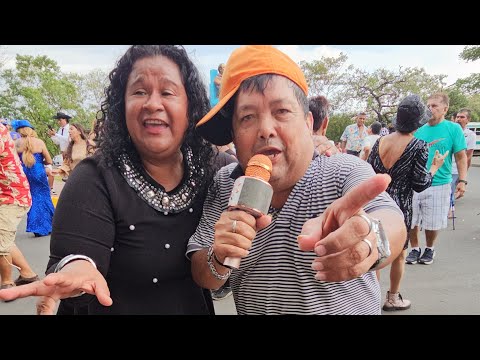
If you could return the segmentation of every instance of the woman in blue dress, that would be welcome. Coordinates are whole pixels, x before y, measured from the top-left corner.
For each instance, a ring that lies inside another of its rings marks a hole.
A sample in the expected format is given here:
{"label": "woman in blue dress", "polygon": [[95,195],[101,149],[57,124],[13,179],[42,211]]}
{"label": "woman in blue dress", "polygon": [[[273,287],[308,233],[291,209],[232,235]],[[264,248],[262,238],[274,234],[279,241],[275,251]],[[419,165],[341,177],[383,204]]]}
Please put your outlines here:
{"label": "woman in blue dress", "polygon": [[44,165],[52,164],[52,160],[44,142],[40,139],[38,139],[33,127],[28,120],[18,120],[15,124],[15,130],[21,135],[20,139],[16,140],[16,149],[22,162],[22,166],[30,185],[30,189],[32,197],[32,206],[27,215],[27,225],[26,232],[33,232],[35,237],[46,236],[51,233],[54,208],[51,197],[47,176]]}

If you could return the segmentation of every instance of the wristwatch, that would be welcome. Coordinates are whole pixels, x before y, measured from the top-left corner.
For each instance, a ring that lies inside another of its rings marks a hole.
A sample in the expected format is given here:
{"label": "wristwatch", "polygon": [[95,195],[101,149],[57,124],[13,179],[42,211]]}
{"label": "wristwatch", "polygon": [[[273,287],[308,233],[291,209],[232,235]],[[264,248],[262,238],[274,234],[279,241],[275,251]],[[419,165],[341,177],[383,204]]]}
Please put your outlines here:
{"label": "wristwatch", "polygon": [[456,182],[460,183],[461,182],[465,184],[466,185],[468,185],[468,181],[464,180],[460,180],[460,179]]}
{"label": "wristwatch", "polygon": [[372,266],[369,271],[376,270],[391,254],[390,246],[388,238],[385,232],[382,224],[380,220],[374,218],[370,218],[372,222],[372,229],[376,235],[376,239],[378,254],[378,258],[376,262]]}

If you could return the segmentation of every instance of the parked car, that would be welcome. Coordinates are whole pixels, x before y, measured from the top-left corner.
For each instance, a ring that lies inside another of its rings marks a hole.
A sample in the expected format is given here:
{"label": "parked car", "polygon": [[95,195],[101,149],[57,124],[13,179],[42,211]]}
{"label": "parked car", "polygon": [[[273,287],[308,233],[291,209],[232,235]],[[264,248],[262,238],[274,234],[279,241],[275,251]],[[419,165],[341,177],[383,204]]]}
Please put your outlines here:
{"label": "parked car", "polygon": [[480,122],[469,122],[466,127],[476,133],[476,145],[474,150],[474,154],[480,154]]}

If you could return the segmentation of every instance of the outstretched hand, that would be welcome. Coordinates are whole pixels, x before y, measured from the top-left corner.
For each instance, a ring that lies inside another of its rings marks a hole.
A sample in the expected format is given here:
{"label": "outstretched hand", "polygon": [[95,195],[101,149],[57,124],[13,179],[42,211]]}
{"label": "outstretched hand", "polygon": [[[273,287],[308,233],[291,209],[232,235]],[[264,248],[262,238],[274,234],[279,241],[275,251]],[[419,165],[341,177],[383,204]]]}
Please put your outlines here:
{"label": "outstretched hand", "polygon": [[110,306],[113,302],[111,298],[109,289],[105,279],[99,271],[86,261],[78,260],[68,264],[58,273],[53,273],[48,275],[42,280],[28,284],[14,287],[8,289],[0,290],[0,299],[5,300],[12,300],[32,296],[39,296],[37,303],[37,315],[53,315],[58,300],[74,296],[83,291],[90,294],[95,295],[100,303],[105,306]]}
{"label": "outstretched hand", "polygon": [[[391,180],[390,176],[383,174],[377,174],[352,189],[346,194],[332,203],[319,217],[308,220],[303,226],[302,231],[297,240],[301,250],[308,251],[314,251],[318,256],[313,262],[312,267],[316,272],[316,280],[333,281],[341,281],[353,279],[368,271],[378,258],[378,252],[376,248],[376,238],[372,230],[369,234],[369,227],[367,221],[361,217],[353,215],[365,214],[362,207],[381,193],[386,190]],[[370,248],[364,239],[368,239],[372,246],[372,251]]]}

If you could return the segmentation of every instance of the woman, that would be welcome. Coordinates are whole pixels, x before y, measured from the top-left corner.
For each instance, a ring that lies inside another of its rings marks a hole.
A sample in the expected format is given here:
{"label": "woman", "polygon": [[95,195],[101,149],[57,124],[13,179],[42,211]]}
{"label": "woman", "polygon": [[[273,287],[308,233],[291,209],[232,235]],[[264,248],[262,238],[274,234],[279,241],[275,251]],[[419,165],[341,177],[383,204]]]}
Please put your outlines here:
{"label": "woman", "polygon": [[385,173],[391,176],[391,182],[386,190],[396,202],[404,214],[404,219],[407,230],[407,238],[402,253],[391,263],[390,278],[390,286],[383,309],[384,311],[405,310],[411,307],[411,301],[402,298],[399,290],[404,271],[406,251],[409,241],[408,231],[411,227],[413,191],[420,192],[431,186],[432,179],[438,169],[443,165],[444,159],[448,154],[441,155],[437,153],[429,171],[425,170],[428,157],[428,148],[425,141],[417,139],[413,135],[418,128],[428,121],[428,111],[418,95],[409,95],[400,102],[393,124],[395,131],[388,135],[379,138],[376,142],[367,161],[371,164],[376,173]]}
{"label": "woman", "polygon": [[87,137],[83,128],[80,124],[70,123],[69,129],[69,133],[70,141],[65,154],[63,163],[58,169],[53,171],[54,174],[60,174],[64,176],[68,177],[73,170],[78,164],[82,160],[88,156],[92,155],[94,151],[94,146],[91,142]]}
{"label": "woman", "polygon": [[[24,286],[22,295],[14,289],[0,291],[0,298],[30,295],[43,295],[37,306],[37,313],[53,313],[56,299],[71,297],[62,301],[58,313],[67,313],[65,303],[78,307],[86,305],[88,314],[212,314],[213,305],[209,291],[198,287],[192,279],[189,259],[185,257],[186,245],[200,219],[204,197],[213,178],[213,147],[196,134],[195,124],[209,110],[209,101],[199,73],[183,47],[166,45],[143,45],[129,47],[109,76],[110,82],[102,108],[98,126],[103,130],[96,137],[98,149],[94,155],[83,160],[72,174],[63,190],[57,207],[51,241],[51,254],[47,272],[57,272],[46,277],[44,281]],[[82,290],[90,294],[76,297]]]}
{"label": "woman", "polygon": [[21,160],[22,166],[30,185],[30,189],[32,197],[32,206],[29,211],[27,217],[27,225],[26,232],[32,232],[37,237],[46,236],[50,234],[52,230],[52,222],[54,211],[45,165],[51,165],[52,161],[51,157],[44,142],[40,139],[38,139],[33,127],[28,120],[17,120],[15,124],[15,130],[22,136],[15,142],[17,152]]}

